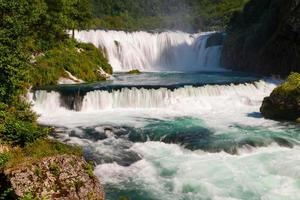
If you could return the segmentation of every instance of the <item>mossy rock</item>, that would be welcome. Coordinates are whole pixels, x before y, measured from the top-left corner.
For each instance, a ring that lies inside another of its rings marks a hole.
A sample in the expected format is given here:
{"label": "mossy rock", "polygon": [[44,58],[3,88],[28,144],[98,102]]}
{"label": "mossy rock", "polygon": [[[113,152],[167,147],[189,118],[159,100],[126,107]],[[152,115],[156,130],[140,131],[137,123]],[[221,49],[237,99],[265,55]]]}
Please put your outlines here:
{"label": "mossy rock", "polygon": [[260,110],[264,117],[272,119],[285,120],[291,120],[293,121],[298,120],[299,122],[300,110],[300,74],[298,73],[293,73],[288,77],[287,81],[275,89],[274,90],[268,98],[267,96],[264,100]]}
{"label": "mossy rock", "polygon": [[[103,200],[105,199],[104,189],[97,177],[93,176],[86,172],[86,167],[88,164],[82,156],[66,155],[55,155],[57,156],[45,157],[30,164],[32,165],[21,165],[17,168],[6,169],[3,175],[4,175],[3,179],[11,189],[11,193],[9,194],[12,198],[6,198],[9,199],[29,199],[25,197],[31,196],[31,199],[80,199]],[[71,164],[76,162],[76,165]]]}
{"label": "mossy rock", "polygon": [[130,74],[135,75],[141,74],[141,72],[139,70],[135,69],[133,70],[132,70],[126,73]]}

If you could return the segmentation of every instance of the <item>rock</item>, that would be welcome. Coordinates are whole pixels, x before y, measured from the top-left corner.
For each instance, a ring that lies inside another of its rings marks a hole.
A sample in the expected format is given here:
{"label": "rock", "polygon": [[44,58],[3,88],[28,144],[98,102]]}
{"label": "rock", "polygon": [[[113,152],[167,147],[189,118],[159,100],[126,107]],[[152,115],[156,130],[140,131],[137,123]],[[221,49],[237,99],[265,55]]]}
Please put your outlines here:
{"label": "rock", "polygon": [[300,117],[300,74],[296,73],[292,73],[288,78],[286,82],[280,86],[278,87],[272,92],[270,96],[265,98],[262,105],[260,109],[264,117],[272,119],[286,120],[290,120],[295,121]]}
{"label": "rock", "polygon": [[107,73],[100,67],[99,68],[97,71],[101,77],[105,79],[106,80],[110,79],[111,77],[111,75]]}
{"label": "rock", "polygon": [[223,45],[224,33],[215,33],[211,35],[210,35],[208,39],[207,38],[206,48],[208,48],[214,46],[219,46]]}
{"label": "rock", "polygon": [[45,158],[40,161],[28,166],[22,166],[15,169],[6,169],[4,173],[8,183],[11,187],[16,197],[22,197],[29,193],[35,196],[39,199],[45,198],[50,199],[80,200],[82,199],[105,200],[103,188],[96,177],[93,175],[91,167],[83,158],[75,156],[64,155]]}
{"label": "rock", "polygon": [[130,74],[135,75],[141,74],[141,72],[139,70],[135,69],[133,70],[132,70],[126,73]]}
{"label": "rock", "polygon": [[59,84],[61,85],[66,84],[77,84],[84,83],[84,81],[80,79],[79,79],[71,74],[71,73],[65,70],[65,73],[66,77],[63,77],[59,78],[58,83]]}
{"label": "rock", "polygon": [[232,69],[267,74],[277,74],[288,75],[291,71],[300,72],[300,0],[251,0],[246,5],[243,12],[234,14],[227,29],[227,34],[225,38],[222,56],[222,63],[224,67]]}

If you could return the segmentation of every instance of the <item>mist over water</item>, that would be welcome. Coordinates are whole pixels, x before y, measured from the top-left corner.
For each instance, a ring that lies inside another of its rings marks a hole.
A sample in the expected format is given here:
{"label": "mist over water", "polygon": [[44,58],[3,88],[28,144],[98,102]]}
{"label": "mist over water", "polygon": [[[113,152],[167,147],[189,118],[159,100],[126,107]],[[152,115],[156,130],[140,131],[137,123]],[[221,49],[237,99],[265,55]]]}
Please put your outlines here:
{"label": "mist over water", "polygon": [[206,33],[190,34],[182,32],[171,32],[151,33],[142,31],[138,32],[108,31],[98,30],[83,31],[76,32],[75,36],[77,40],[84,42],[89,42],[104,50],[108,58],[110,63],[115,71],[128,71],[134,69],[138,69],[142,71],[211,71],[220,70],[220,64],[221,46],[206,47],[208,37],[212,33]]}

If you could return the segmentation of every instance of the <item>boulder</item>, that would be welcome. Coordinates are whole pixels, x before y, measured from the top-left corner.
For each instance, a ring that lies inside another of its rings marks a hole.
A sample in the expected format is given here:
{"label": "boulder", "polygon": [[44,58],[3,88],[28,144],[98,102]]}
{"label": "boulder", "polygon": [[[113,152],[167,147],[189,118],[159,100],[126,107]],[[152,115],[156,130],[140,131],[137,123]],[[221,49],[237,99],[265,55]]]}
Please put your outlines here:
{"label": "boulder", "polygon": [[260,110],[264,117],[272,119],[285,120],[289,120],[298,121],[300,117],[300,74],[296,73],[292,73],[288,78],[287,81],[278,87],[272,92],[270,96],[265,98],[262,105]]}
{"label": "boulder", "polygon": [[18,166],[17,168],[7,169],[4,172],[8,185],[12,188],[14,198],[23,197],[29,194],[39,199],[54,199],[77,200],[87,199],[96,200],[105,200],[104,190],[99,181],[94,175],[91,166],[82,157],[66,155],[60,155],[62,156],[57,156],[45,158],[38,162],[25,166],[27,165]]}
{"label": "boulder", "polygon": [[224,33],[218,32],[217,33],[211,34],[208,38],[206,44],[206,48],[208,48],[214,46],[219,46],[223,45],[224,35]]}

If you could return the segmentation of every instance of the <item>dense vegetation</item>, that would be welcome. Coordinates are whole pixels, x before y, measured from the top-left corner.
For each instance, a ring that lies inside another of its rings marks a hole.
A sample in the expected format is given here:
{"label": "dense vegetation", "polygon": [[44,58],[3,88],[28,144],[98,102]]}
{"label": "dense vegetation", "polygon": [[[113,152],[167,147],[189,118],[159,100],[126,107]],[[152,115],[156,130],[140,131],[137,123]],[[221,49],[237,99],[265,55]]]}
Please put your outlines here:
{"label": "dense vegetation", "polygon": [[[50,129],[42,127],[37,124],[37,115],[31,110],[31,106],[26,100],[26,94],[30,86],[39,86],[49,84],[55,84],[58,78],[61,77],[66,70],[84,80],[91,81],[100,80],[103,78],[96,73],[100,66],[108,73],[112,73],[111,68],[104,57],[102,52],[91,44],[84,44],[75,42],[68,34],[66,30],[81,29],[90,25],[92,15],[89,0],[80,0],[76,1],[70,0],[0,0],[1,19],[0,22],[0,78],[0,169],[9,166],[16,162],[45,156],[78,151],[58,143],[50,141],[46,139]],[[10,149],[9,153],[3,153],[3,146],[5,150]]]}
{"label": "dense vegetation", "polygon": [[261,111],[264,116],[268,118],[274,119],[289,120],[300,120],[300,74],[298,73],[293,73],[288,77],[287,81],[275,89],[270,96],[265,98],[263,104],[261,108]]}
{"label": "dense vegetation", "polygon": [[245,7],[243,11],[235,13],[227,29],[227,35],[223,51],[223,62],[224,66],[229,68],[254,72],[272,74],[270,73],[287,75],[292,71],[300,72],[300,25],[299,21],[300,15],[300,2],[293,0],[251,0]]}
{"label": "dense vegetation", "polygon": [[55,85],[60,77],[69,78],[69,75],[65,72],[69,72],[76,77],[82,80],[90,82],[100,81],[105,79],[99,71],[99,67],[110,74],[112,74],[112,67],[108,64],[108,60],[104,56],[101,50],[90,44],[79,43],[72,40],[70,40],[67,44],[63,44],[53,49],[46,51],[45,55],[36,58],[36,63],[33,64],[32,70],[31,82],[33,86]]}
{"label": "dense vegetation", "polygon": [[93,12],[95,17],[94,24],[94,28],[121,29],[131,30],[144,29],[176,29],[193,31],[200,30],[219,30],[224,28],[229,20],[231,15],[234,11],[241,10],[244,5],[248,0],[92,0],[93,8]]}

